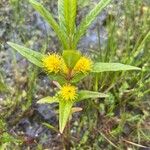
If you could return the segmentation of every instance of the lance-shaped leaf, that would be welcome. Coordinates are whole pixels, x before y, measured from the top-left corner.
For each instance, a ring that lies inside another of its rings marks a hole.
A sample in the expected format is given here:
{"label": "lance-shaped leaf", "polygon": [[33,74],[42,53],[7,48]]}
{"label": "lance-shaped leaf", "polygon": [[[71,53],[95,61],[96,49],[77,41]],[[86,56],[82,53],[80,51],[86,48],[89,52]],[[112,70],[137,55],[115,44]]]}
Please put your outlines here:
{"label": "lance-shaped leaf", "polygon": [[103,93],[93,91],[83,90],[82,90],[78,92],[78,99],[76,100],[77,102],[83,100],[93,98],[104,98],[109,96]]}
{"label": "lance-shaped leaf", "polygon": [[48,123],[45,122],[41,124],[45,125],[47,128],[51,129],[56,132],[59,133],[58,129],[52,125]]}
{"label": "lance-shaped leaf", "polygon": [[71,114],[71,113],[73,102],[69,101],[66,101],[60,100],[59,105],[59,129],[60,133],[63,133],[65,127],[67,123],[67,121],[68,121]]}
{"label": "lance-shaped leaf", "polygon": [[77,29],[77,31],[75,35],[74,48],[76,48],[78,42],[83,35],[84,35],[88,28],[98,15],[110,2],[112,0],[100,0],[100,1],[87,15],[82,21]]}
{"label": "lance-shaped leaf", "polygon": [[88,74],[79,73],[75,75],[71,81],[71,83],[76,83],[80,81],[88,75]]}
{"label": "lance-shaped leaf", "polygon": [[57,98],[56,97],[52,97],[49,96],[45,97],[41,99],[37,102],[39,104],[43,104],[47,103],[52,104],[50,103],[55,103],[59,102]]}
{"label": "lance-shaped leaf", "polygon": [[38,2],[34,0],[29,0],[29,1],[32,5],[35,10],[38,11],[41,16],[46,20],[53,29],[57,35],[58,35],[59,39],[64,47],[65,48],[67,48],[67,45],[65,32],[62,32],[62,31],[59,26],[58,24],[53,17],[50,12],[45,9],[43,5],[42,5]]}
{"label": "lance-shaped leaf", "polygon": [[93,67],[92,72],[95,73],[103,72],[110,71],[119,71],[134,70],[142,70],[140,68],[132,66],[119,63],[108,63],[98,62],[94,64]]}
{"label": "lance-shaped leaf", "polygon": [[40,53],[25,47],[11,42],[7,42],[7,44],[11,46],[13,48],[23,56],[26,58],[32,63],[39,67],[42,67],[42,60],[44,56],[44,55]]}
{"label": "lance-shaped leaf", "polygon": [[50,80],[59,82],[60,85],[64,85],[67,81],[66,81],[65,77],[62,76],[58,74],[50,74],[49,77]]}

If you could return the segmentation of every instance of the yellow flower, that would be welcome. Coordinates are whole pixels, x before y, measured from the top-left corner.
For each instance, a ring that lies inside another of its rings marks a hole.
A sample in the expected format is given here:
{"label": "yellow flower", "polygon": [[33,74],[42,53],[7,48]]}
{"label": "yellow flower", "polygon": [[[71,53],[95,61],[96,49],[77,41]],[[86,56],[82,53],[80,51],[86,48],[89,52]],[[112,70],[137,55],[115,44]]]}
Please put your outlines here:
{"label": "yellow flower", "polygon": [[82,72],[83,73],[87,73],[87,72],[91,71],[93,62],[92,61],[92,60],[87,57],[83,56],[82,56],[78,61],[75,66],[73,70],[74,70],[75,73]]}
{"label": "yellow flower", "polygon": [[67,84],[63,86],[60,91],[60,96],[61,96],[63,100],[75,100],[77,96],[77,88],[76,87],[69,84]]}
{"label": "yellow flower", "polygon": [[57,73],[61,70],[62,62],[63,64],[63,59],[57,54],[49,54],[51,55],[46,55],[48,56],[44,57],[42,61],[43,61],[43,66],[47,72],[48,71],[50,73],[55,72],[53,73]]}
{"label": "yellow flower", "polygon": [[69,71],[69,69],[63,60],[62,67],[62,72],[67,75]]}

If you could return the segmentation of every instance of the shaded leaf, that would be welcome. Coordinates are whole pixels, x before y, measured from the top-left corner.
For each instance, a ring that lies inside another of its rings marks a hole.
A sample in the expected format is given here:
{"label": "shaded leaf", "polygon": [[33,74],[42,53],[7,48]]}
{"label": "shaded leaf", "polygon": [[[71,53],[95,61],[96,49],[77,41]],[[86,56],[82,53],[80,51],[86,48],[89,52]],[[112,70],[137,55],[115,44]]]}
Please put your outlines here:
{"label": "shaded leaf", "polygon": [[142,70],[140,68],[128,65],[126,65],[119,63],[106,63],[99,62],[95,63],[93,67],[92,72],[96,73],[108,71],[119,71],[134,70]]}
{"label": "shaded leaf", "polygon": [[25,47],[11,42],[7,42],[7,44],[11,46],[13,48],[23,56],[26,58],[32,63],[39,67],[43,67],[42,64],[42,59],[44,56],[44,55],[40,53]]}
{"label": "shaded leaf", "polygon": [[48,123],[44,122],[45,123],[41,123],[44,125],[50,129],[51,129],[56,132],[59,133],[58,129],[55,127]]}

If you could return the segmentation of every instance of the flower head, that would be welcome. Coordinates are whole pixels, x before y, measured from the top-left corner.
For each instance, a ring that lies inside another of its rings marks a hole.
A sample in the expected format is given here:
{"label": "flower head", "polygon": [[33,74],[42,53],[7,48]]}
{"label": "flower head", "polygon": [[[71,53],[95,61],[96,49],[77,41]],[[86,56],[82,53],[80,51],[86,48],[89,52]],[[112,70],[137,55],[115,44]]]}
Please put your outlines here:
{"label": "flower head", "polygon": [[69,69],[65,63],[63,59],[62,68],[62,72],[67,75],[69,71]]}
{"label": "flower head", "polygon": [[75,73],[82,72],[83,73],[87,73],[87,72],[91,71],[93,62],[92,61],[92,60],[87,57],[83,56],[82,56],[78,61],[75,66],[73,70],[74,70]]}
{"label": "flower head", "polygon": [[53,73],[58,73],[61,69],[62,64],[63,60],[64,59],[60,58],[62,57],[57,54],[52,54],[45,56],[42,61],[43,61],[43,66],[47,72],[48,71],[50,73],[55,72]]}
{"label": "flower head", "polygon": [[75,100],[77,96],[77,88],[76,87],[69,84],[67,84],[63,86],[60,91],[60,96],[61,96],[63,100]]}

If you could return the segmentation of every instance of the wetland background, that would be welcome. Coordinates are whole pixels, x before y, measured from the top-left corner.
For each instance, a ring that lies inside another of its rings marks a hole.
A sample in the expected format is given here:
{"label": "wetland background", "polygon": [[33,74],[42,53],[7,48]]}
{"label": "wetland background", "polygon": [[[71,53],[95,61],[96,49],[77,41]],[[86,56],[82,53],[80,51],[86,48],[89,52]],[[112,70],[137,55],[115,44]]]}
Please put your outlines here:
{"label": "wetland background", "polygon": [[[141,72],[134,71],[132,72],[101,73],[98,77],[98,90],[109,94],[109,98],[103,99],[99,99],[96,103],[89,101],[81,102],[77,105],[82,107],[83,111],[75,114],[71,124],[72,127],[71,132],[72,136],[71,139],[72,149],[82,150],[87,149],[104,149],[108,150],[119,149],[130,149],[134,150],[149,149],[150,145],[150,54],[150,0],[112,0],[111,4],[99,15],[79,44],[78,49],[100,62],[118,62],[128,64],[142,68]],[[54,104],[50,105],[38,105],[36,102],[41,98],[47,95],[53,95],[56,88],[50,80],[46,76],[44,72],[34,66],[20,55],[12,50],[6,43],[8,40],[14,42],[44,53],[53,52],[58,52],[60,45],[54,32],[49,26],[31,6],[28,1],[20,0],[1,0],[0,3],[0,148],[8,150],[15,149],[62,149],[62,142],[58,133],[50,126],[42,124],[47,123],[57,127],[58,119],[56,110],[58,106]],[[83,19],[87,12],[94,7],[99,0],[78,0],[78,14],[76,22],[78,24]],[[55,19],[57,20],[57,0],[39,0],[49,11],[53,13]],[[90,90],[96,88],[96,82],[87,77],[80,85],[81,88],[85,88]]]}

